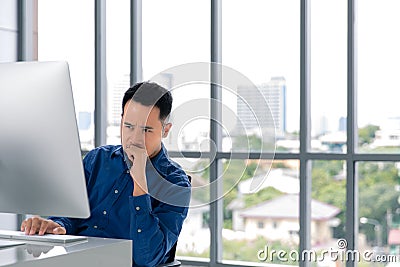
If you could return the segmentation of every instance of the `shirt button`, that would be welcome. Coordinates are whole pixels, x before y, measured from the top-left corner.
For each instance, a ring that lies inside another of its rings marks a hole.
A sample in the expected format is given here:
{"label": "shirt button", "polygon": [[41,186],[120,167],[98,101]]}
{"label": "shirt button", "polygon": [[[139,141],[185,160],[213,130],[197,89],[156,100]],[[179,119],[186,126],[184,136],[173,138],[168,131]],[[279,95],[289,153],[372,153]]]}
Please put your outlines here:
{"label": "shirt button", "polygon": [[119,191],[117,189],[113,192],[116,194],[118,194]]}
{"label": "shirt button", "polygon": [[104,209],[103,214],[106,215],[107,213],[106,209],[105,211]]}
{"label": "shirt button", "polygon": [[130,173],[129,169],[128,171],[127,169],[126,173]]}
{"label": "shirt button", "polygon": [[99,227],[96,225],[94,225],[93,228],[97,229]]}
{"label": "shirt button", "polygon": [[143,232],[142,231],[140,228],[136,231],[139,233]]}
{"label": "shirt button", "polygon": [[139,211],[140,209],[139,205],[138,207],[137,205],[136,210]]}

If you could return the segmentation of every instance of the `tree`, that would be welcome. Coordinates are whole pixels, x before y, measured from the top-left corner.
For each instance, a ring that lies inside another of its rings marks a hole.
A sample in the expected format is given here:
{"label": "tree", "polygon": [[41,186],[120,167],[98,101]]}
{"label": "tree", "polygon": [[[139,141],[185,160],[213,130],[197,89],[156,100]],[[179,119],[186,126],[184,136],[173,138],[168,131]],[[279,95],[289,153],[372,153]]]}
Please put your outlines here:
{"label": "tree", "polygon": [[[384,163],[380,162],[376,163],[367,163],[363,162],[358,164],[359,190],[359,204],[360,202],[359,213],[360,217],[365,217],[375,219],[379,221],[383,228],[383,241],[385,244],[388,230],[386,228],[387,224],[386,219],[386,214],[387,210],[395,211],[398,207],[397,199],[400,194],[395,190],[395,186],[399,183],[399,177],[397,168],[395,167],[394,163]],[[374,229],[369,225],[363,225],[360,231],[366,234],[368,240],[372,240],[376,239]]]}
{"label": "tree", "polygon": [[[384,233],[383,232],[384,242],[386,242],[386,212],[388,209],[394,212],[399,206],[397,200],[399,193],[395,191],[395,186],[399,183],[400,179],[396,166],[392,163],[383,163],[361,162],[357,164],[359,199],[359,217],[365,217],[378,220],[382,225]],[[334,179],[342,172],[343,161],[313,161],[312,176],[312,198],[335,206],[340,208],[341,212],[337,217],[341,220],[341,224],[334,230],[334,237],[344,237],[344,229],[346,205],[346,179]],[[360,232],[366,234],[368,240],[375,240],[375,235],[374,228],[370,225],[361,225]]]}
{"label": "tree", "polygon": [[235,149],[236,150],[243,150],[251,152],[252,151],[260,151],[262,147],[262,142],[261,138],[255,135],[251,135],[249,136],[245,135],[241,135],[234,138],[233,146]]}
{"label": "tree", "polygon": [[341,211],[337,216],[340,220],[340,224],[334,231],[334,237],[343,237],[344,235],[345,212],[346,208],[346,181],[343,179],[335,179],[334,177],[341,173],[343,166],[343,161],[313,161],[312,176],[312,198],[319,201],[338,207]]}
{"label": "tree", "polygon": [[378,129],[379,131],[379,126],[373,125],[368,125],[364,127],[359,129],[358,133],[359,137],[359,146],[372,143],[373,139],[375,138],[375,134]]}

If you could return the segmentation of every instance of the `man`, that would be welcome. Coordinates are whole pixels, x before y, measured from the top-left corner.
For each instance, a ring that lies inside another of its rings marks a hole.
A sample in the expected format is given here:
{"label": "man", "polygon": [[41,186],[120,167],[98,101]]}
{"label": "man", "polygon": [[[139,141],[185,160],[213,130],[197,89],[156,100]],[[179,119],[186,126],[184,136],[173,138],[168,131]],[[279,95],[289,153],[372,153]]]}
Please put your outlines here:
{"label": "man", "polygon": [[99,147],[89,152],[83,161],[91,212],[91,216],[87,219],[77,219],[53,217],[46,219],[38,217],[29,218],[22,223],[21,230],[30,235],[37,234],[52,233],[128,239],[132,239],[132,260],[134,266],[154,266],[167,261],[171,249],[176,242],[180,233],[183,222],[187,215],[190,198],[190,183],[186,174],[179,166],[168,158],[167,152],[162,143],[162,138],[168,135],[171,125],[168,121],[172,105],[172,97],[169,91],[154,83],[144,82],[139,83],[128,89],[123,98],[121,126],[120,126],[122,146],[107,146]]}

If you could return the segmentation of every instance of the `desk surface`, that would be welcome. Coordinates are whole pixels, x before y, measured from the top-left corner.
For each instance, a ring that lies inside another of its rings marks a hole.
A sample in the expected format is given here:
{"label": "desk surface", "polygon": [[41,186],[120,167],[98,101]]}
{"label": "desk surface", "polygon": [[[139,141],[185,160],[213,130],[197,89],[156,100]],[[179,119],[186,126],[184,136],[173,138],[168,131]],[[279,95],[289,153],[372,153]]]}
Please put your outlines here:
{"label": "desk surface", "polygon": [[30,241],[23,245],[5,248],[0,249],[0,266],[56,266],[75,266],[94,266],[98,267],[103,266],[131,266],[131,249],[132,245],[130,240],[111,239],[88,237],[88,240],[75,242],[68,244],[37,242]]}

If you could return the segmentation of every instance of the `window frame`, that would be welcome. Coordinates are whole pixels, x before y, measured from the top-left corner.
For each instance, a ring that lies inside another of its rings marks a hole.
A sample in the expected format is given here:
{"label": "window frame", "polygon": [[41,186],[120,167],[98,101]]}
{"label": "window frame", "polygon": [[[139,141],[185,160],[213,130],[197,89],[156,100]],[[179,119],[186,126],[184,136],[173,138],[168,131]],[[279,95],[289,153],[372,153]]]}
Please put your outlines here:
{"label": "window frame", "polygon": [[[353,250],[357,249],[357,238],[359,225],[358,218],[358,184],[356,172],[356,163],[363,161],[399,161],[399,156],[394,154],[357,153],[358,132],[357,115],[357,0],[347,0],[347,144],[347,151],[343,153],[324,153],[312,152],[310,148],[310,139],[311,133],[310,120],[311,116],[310,107],[310,50],[310,8],[311,0],[300,0],[300,80],[300,149],[298,153],[275,153],[274,158],[280,160],[296,159],[300,162],[299,174],[300,180],[300,210],[299,218],[300,228],[299,232],[300,244],[300,251],[310,249],[311,201],[311,160],[341,160],[346,162],[346,239],[348,243],[348,249]],[[211,101],[211,110],[210,133],[211,141],[217,143],[215,154],[213,152],[200,154],[196,152],[186,151],[169,151],[170,157],[188,157],[192,158],[205,157],[211,159],[210,172],[210,181],[214,180],[222,173],[222,159],[270,159],[272,154],[267,152],[221,152],[222,143],[221,130],[215,122],[222,116],[222,109],[212,103],[222,101],[221,87],[210,85],[211,98],[218,101]],[[142,80],[142,0],[130,0],[131,6],[131,53],[130,57],[131,65],[131,83]],[[105,26],[105,0],[100,0],[94,11],[97,17],[95,24],[95,34],[104,38],[94,45],[100,50],[95,56],[95,69],[99,71],[98,81],[95,86],[96,101],[101,105],[105,100],[105,86],[101,76],[106,77],[105,68],[106,64],[104,54]],[[248,265],[222,263],[222,236],[223,216],[222,201],[214,201],[210,207],[210,230],[211,234],[209,266],[250,266]],[[210,62],[223,63],[222,56],[222,0],[211,0],[211,29]],[[95,124],[96,144],[101,144],[106,133],[103,123],[106,115],[105,108],[95,110],[95,115],[98,119]],[[19,29],[19,60],[29,60],[24,54],[24,48],[31,45],[29,32]],[[187,260],[182,260],[183,265],[204,265],[205,261]],[[221,77],[218,69],[212,69],[212,81],[217,82]],[[217,195],[222,186],[219,182],[211,189],[211,194]],[[23,18],[24,10],[20,5],[18,11],[18,16]],[[356,262],[348,261],[345,266],[350,267],[357,266]],[[301,267],[310,266],[310,262],[303,261],[299,263]]]}

